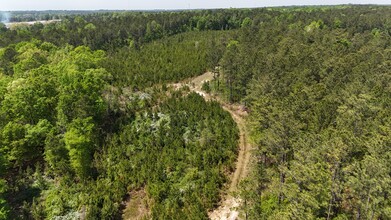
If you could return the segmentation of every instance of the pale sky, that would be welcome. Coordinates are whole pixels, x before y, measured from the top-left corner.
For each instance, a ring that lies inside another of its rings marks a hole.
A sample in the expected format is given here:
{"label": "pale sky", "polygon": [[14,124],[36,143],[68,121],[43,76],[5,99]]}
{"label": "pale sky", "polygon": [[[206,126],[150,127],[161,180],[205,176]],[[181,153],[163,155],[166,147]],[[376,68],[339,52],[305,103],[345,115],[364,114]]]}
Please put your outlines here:
{"label": "pale sky", "polygon": [[277,6],[300,5],[324,5],[347,4],[391,4],[391,0],[316,0],[318,1],[310,0],[61,0],[0,0],[0,11],[17,10],[89,10],[106,9],[135,10],[142,9],[146,10],[157,9],[188,9],[211,8],[243,8],[254,7]]}

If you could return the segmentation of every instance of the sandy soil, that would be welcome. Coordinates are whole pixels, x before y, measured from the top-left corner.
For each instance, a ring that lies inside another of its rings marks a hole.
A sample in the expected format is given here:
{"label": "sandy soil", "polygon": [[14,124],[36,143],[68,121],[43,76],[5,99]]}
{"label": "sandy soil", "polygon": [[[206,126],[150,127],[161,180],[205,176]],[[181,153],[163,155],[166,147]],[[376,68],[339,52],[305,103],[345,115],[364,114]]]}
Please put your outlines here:
{"label": "sandy soil", "polygon": [[135,191],[134,191],[129,194],[129,199],[126,203],[126,208],[123,213],[122,215],[122,219],[127,220],[139,220],[147,218],[150,214],[150,212],[147,201],[145,200],[146,198],[146,193],[143,188],[139,190]]}
{"label": "sandy soil", "polygon": [[58,19],[56,20],[43,20],[37,21],[21,22],[8,22],[4,23],[7,28],[11,28],[11,29],[16,27],[26,25],[28,26],[33,25],[37,23],[41,23],[45,25],[46,24],[57,22],[58,22],[62,21]]}

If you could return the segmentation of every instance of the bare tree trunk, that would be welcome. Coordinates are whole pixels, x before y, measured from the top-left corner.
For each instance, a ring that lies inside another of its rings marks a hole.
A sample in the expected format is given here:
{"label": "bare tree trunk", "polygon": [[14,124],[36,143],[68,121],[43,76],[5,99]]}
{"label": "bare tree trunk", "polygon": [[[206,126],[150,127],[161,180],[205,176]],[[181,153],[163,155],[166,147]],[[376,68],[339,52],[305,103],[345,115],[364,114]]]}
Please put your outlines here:
{"label": "bare tree trunk", "polygon": [[327,220],[331,219],[330,218],[332,206],[335,200],[335,196],[334,187],[337,173],[339,164],[336,164],[335,167],[333,174],[331,186],[331,196],[328,207]]}
{"label": "bare tree trunk", "polygon": [[248,218],[248,211],[247,204],[247,200],[246,198],[244,202],[245,204],[245,208],[246,206],[245,211],[245,220],[249,219]]}
{"label": "bare tree trunk", "polygon": [[359,220],[361,219],[361,214],[360,216],[361,212],[360,208],[358,208],[357,213],[356,219]]}
{"label": "bare tree trunk", "polygon": [[[282,192],[282,188],[285,182],[285,174],[282,170],[280,173],[280,190],[278,198],[278,204],[281,204],[284,198],[284,196]],[[282,163],[280,164],[285,164],[286,160],[286,153],[284,152],[282,156]]]}
{"label": "bare tree trunk", "polygon": [[285,173],[281,172],[280,175],[280,190],[278,198],[278,204],[281,204],[284,199],[284,194],[282,192],[282,188],[285,181]]}
{"label": "bare tree trunk", "polygon": [[368,208],[369,209],[370,195],[370,189],[368,189],[367,198],[365,212],[366,216],[369,217],[368,213],[369,214]]}

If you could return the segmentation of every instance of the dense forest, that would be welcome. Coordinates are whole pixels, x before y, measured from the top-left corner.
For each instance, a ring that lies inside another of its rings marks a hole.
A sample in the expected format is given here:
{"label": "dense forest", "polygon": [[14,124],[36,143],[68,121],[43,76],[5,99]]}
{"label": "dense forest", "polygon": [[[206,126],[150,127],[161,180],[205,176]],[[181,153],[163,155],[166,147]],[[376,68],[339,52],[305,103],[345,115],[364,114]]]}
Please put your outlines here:
{"label": "dense forest", "polygon": [[209,92],[218,95],[224,102],[241,104],[248,111],[247,124],[255,147],[251,172],[240,184],[241,214],[244,219],[391,219],[391,7],[387,6],[348,6],[299,7],[151,12],[100,11],[96,12],[20,12],[9,15],[11,21],[62,19],[54,23],[26,25],[9,28],[0,23],[0,219],[120,219],[132,192],[145,191],[146,219],[208,219],[208,213],[218,205],[230,174],[234,170],[238,152],[239,131],[231,115],[216,101],[206,101],[187,87],[176,89],[171,84],[211,71],[215,73],[214,81],[202,86]]}
{"label": "dense forest", "polygon": [[390,137],[391,113],[390,109],[391,87],[391,8],[364,8],[333,9],[283,13],[272,21],[243,29],[237,38],[229,44],[220,64],[227,88],[222,92],[230,102],[242,102],[247,104],[251,112],[248,121],[257,147],[255,168],[252,175],[242,187],[246,202],[245,211],[249,219],[391,219],[391,164]]}

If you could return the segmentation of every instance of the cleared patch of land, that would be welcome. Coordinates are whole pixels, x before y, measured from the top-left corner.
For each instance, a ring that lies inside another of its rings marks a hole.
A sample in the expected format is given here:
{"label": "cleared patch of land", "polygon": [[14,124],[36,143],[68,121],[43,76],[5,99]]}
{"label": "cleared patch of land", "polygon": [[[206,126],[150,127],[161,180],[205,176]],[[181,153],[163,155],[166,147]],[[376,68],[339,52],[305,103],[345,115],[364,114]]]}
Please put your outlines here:
{"label": "cleared patch of land", "polygon": [[139,189],[141,190],[133,191],[129,194],[129,198],[126,204],[126,207],[122,215],[122,219],[127,220],[139,220],[144,219],[148,217],[149,213],[148,201],[146,199],[146,193],[144,189]]}
{"label": "cleared patch of land", "polygon": [[27,25],[27,26],[36,24],[37,23],[46,24],[56,22],[62,21],[60,20],[39,20],[41,21],[37,21],[21,22],[10,22],[4,23],[7,28],[11,28],[11,29],[15,27],[20,26]]}

